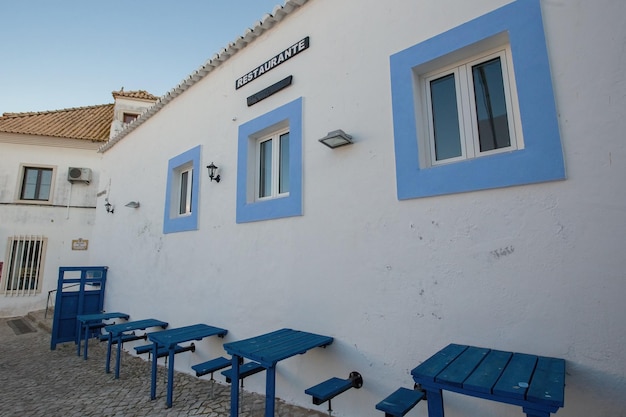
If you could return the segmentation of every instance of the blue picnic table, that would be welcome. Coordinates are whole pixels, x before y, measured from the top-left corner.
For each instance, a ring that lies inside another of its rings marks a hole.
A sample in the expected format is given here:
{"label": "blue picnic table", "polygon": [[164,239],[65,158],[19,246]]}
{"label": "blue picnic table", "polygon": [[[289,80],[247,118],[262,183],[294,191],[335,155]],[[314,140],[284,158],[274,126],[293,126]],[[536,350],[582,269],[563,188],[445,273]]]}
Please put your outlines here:
{"label": "blue picnic table", "polygon": [[[333,337],[326,336],[289,329],[283,329],[240,341],[224,344],[224,348],[228,354],[232,355],[232,375],[239,375],[240,361],[247,358],[258,363],[266,369],[266,396],[265,417],[274,417],[275,399],[276,365],[280,361],[299,354],[305,354],[308,350],[318,347],[325,347],[333,342]],[[237,381],[233,380],[231,387],[231,417],[237,417],[239,408],[239,393]]]}
{"label": "blue picnic table", "polygon": [[426,393],[429,417],[444,417],[442,389],[484,399],[521,406],[527,417],[548,417],[564,405],[565,361],[562,359],[502,351],[485,348],[454,344],[450,344],[438,352],[411,371],[414,380]]}
{"label": "blue picnic table", "polygon": [[110,312],[108,313],[104,313],[81,315],[77,315],[77,337],[76,341],[77,345],[77,356],[80,356],[81,344],[83,332],[85,337],[84,356],[85,361],[88,357],[88,340],[92,332],[96,329],[100,329],[106,325],[103,321],[117,318],[121,318],[126,320],[129,318],[129,314],[118,312]]}
{"label": "blue picnic table", "polygon": [[229,332],[225,329],[203,324],[196,324],[188,326],[160,331],[148,334],[148,339],[153,342],[152,353],[151,393],[151,398],[153,401],[156,397],[157,367],[158,351],[161,347],[168,351],[168,374],[167,395],[166,404],[168,408],[172,406],[174,370],[174,358],[179,343],[183,343],[195,340],[199,341],[206,337],[215,336],[223,337]]}
{"label": "blue picnic table", "polygon": [[145,319],[141,320],[133,321],[106,326],[104,329],[108,333],[107,338],[108,343],[105,369],[106,373],[110,373],[110,363],[112,344],[117,344],[117,352],[115,372],[115,379],[119,379],[121,358],[121,348],[124,341],[140,338],[138,337],[128,338],[129,332],[133,332],[137,330],[144,330],[153,327],[160,327],[164,329],[168,326],[169,323],[154,319]]}

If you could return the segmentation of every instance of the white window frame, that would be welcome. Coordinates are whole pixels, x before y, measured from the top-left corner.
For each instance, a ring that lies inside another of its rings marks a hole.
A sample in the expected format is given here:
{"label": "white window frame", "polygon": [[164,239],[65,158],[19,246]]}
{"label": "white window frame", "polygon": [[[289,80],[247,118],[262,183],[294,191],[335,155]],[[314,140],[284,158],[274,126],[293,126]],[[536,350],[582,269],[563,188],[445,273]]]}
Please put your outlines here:
{"label": "white window frame", "polygon": [[[15,201],[27,204],[36,204],[40,205],[45,204],[52,204],[56,178],[57,167],[52,165],[32,164],[26,164],[22,163],[20,166],[20,172],[16,189]],[[46,200],[32,199],[23,199],[23,190],[26,172],[27,169],[36,169],[51,170],[51,183],[48,197]]]}
{"label": "white window frame", "polygon": [[[289,134],[289,128],[285,128],[274,132],[270,135],[265,136],[257,140],[255,146],[255,200],[260,201],[277,198],[285,197],[289,196],[289,191],[280,193],[280,183],[281,170],[280,163],[281,151],[280,147],[281,143],[281,137],[285,134]],[[261,196],[261,167],[262,163],[261,158],[261,144],[272,141],[271,168],[270,193],[265,196]],[[287,167],[287,175],[289,175],[289,164]]]}
{"label": "white window frame", "polygon": [[[176,173],[177,177],[176,186],[174,187],[175,199],[173,200],[177,202],[177,204],[171,208],[176,210],[175,216],[180,217],[188,216],[192,214],[192,201],[193,197],[192,189],[194,178],[192,165],[186,165],[179,168]],[[187,174],[186,189],[183,190],[183,178],[185,174]],[[184,195],[185,208],[182,207],[183,197]]]}
{"label": "white window frame", "polygon": [[[419,76],[419,81],[423,110],[422,119],[426,122],[422,124],[427,130],[422,137],[428,138],[421,145],[427,158],[425,162],[427,166],[434,166],[452,163],[470,159],[523,149],[524,145],[520,120],[518,100],[510,48],[507,44],[506,46],[489,50]],[[471,67],[500,57],[510,140],[510,146],[480,152],[480,148],[472,72]],[[461,144],[461,155],[441,160],[436,159],[430,83],[432,81],[446,76],[454,73],[455,88],[457,99],[457,106],[459,121],[459,133]]]}

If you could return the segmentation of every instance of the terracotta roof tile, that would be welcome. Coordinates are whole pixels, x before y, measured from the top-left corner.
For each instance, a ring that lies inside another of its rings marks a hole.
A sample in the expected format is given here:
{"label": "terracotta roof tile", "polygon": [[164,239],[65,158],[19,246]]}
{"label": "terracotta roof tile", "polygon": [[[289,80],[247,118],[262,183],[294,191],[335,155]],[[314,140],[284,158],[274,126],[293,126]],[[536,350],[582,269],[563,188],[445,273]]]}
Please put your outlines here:
{"label": "terracotta roof tile", "polygon": [[4,113],[0,119],[0,132],[58,137],[106,142],[108,140],[112,121],[114,104],[99,105],[51,111],[18,113]]}
{"label": "terracotta roof tile", "polygon": [[112,94],[114,98],[121,97],[138,99],[151,101],[153,102],[158,101],[159,97],[153,95],[144,90],[130,91],[124,91],[123,88],[119,91],[113,91]]}

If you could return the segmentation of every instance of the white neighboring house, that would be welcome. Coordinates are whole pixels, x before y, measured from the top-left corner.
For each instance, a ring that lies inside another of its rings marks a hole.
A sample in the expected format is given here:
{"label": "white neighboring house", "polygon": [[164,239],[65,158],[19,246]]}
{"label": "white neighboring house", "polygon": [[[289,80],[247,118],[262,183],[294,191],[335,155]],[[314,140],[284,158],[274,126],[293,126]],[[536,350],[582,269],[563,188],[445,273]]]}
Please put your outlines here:
{"label": "white neighboring house", "polygon": [[[2,265],[0,277],[0,317],[16,316],[46,307],[49,292],[56,288],[59,267],[89,264],[90,243],[93,229],[102,157],[96,150],[114,134],[156,101],[155,97],[143,91],[127,91],[113,91],[114,103],[86,107],[30,113],[4,113],[0,119],[0,261]],[[54,293],[50,298],[50,305],[54,304]]]}

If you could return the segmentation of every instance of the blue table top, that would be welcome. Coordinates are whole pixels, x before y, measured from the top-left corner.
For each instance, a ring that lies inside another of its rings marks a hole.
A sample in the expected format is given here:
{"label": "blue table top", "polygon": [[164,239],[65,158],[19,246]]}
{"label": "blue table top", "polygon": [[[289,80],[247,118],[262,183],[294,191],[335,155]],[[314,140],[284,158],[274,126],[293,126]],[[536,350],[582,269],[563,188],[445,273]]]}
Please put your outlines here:
{"label": "blue table top", "polygon": [[169,349],[173,347],[177,344],[193,340],[202,340],[203,338],[215,335],[222,336],[226,335],[228,331],[225,329],[207,325],[205,324],[196,324],[188,326],[165,330],[148,334],[149,340],[160,346],[163,346]]}
{"label": "blue table top", "polygon": [[530,403],[549,408],[553,410],[564,405],[565,361],[562,359],[502,351],[463,345],[451,344],[438,352],[411,371],[415,382],[424,385],[424,388],[433,387],[458,392],[464,394],[506,403],[526,405]]}
{"label": "blue table top", "polygon": [[305,353],[308,349],[330,345],[333,341],[333,337],[326,336],[290,329],[282,329],[270,333],[239,341],[224,344],[224,349],[230,354],[248,358],[261,364],[266,367],[273,366],[279,361],[296,355]]}
{"label": "blue table top", "polygon": [[78,315],[76,320],[83,322],[112,319],[113,318],[119,318],[128,319],[129,315],[125,313],[117,312],[111,312],[107,313],[100,313],[96,314]]}
{"label": "blue table top", "polygon": [[144,319],[142,320],[134,321],[118,324],[106,326],[104,330],[112,334],[113,338],[121,333],[134,330],[143,330],[150,327],[159,327],[166,328],[169,323],[154,319]]}

